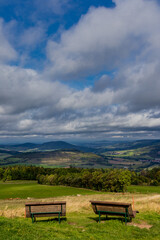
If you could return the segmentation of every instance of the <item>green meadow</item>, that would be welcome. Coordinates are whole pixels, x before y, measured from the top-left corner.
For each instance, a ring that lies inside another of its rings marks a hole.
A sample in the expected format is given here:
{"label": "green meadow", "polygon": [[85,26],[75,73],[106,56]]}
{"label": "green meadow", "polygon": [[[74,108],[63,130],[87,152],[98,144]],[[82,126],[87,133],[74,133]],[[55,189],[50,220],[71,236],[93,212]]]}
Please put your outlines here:
{"label": "green meadow", "polygon": [[[0,199],[18,198],[22,199],[33,198],[50,198],[64,196],[76,195],[78,194],[82,195],[103,194],[105,192],[100,192],[87,189],[77,188],[65,186],[53,186],[36,184],[38,183],[35,181],[24,181],[18,180],[16,181],[11,181],[4,183],[0,180]],[[144,194],[155,193],[159,193],[160,195],[160,186],[139,186],[137,185],[135,186],[132,185],[127,187],[127,192],[134,193],[140,193]],[[106,194],[111,194],[109,193],[105,193]]]}
{"label": "green meadow", "polygon": [[33,198],[50,198],[64,196],[81,194],[79,195],[86,195],[97,194],[97,193],[101,194],[101,192],[94,191],[85,189],[69,187],[65,186],[57,186],[41,185],[36,183],[38,182],[34,181],[13,181],[5,183],[1,182],[0,183],[0,199],[18,198],[22,199]]}
{"label": "green meadow", "polygon": [[127,191],[131,193],[141,193],[143,194],[156,193],[160,194],[160,186],[146,186],[134,185],[134,186],[132,185],[127,187]]}
{"label": "green meadow", "polygon": [[[133,240],[160,240],[160,187],[134,186],[130,186],[127,193],[108,193],[92,191],[86,189],[82,189],[60,186],[51,186],[39,185],[34,181],[14,181],[4,183],[0,181],[0,239],[13,240],[52,240],[63,240],[67,239],[76,240],[82,239],[93,240],[124,240],[128,239]],[[95,215],[90,205],[90,200],[101,200],[112,201],[131,202],[134,195],[134,209],[139,210],[139,215],[138,213],[132,222],[125,224],[123,219],[115,217],[109,218],[106,220],[103,216],[101,223],[98,223],[98,215]],[[37,218],[36,222],[33,224],[30,218],[24,218],[24,205],[26,201],[40,201],[65,200],[67,203],[67,212],[66,217],[63,217],[60,225],[57,218]],[[26,198],[32,198],[29,200]]]}
{"label": "green meadow", "polygon": [[63,240],[68,239],[77,240],[81,239],[85,240],[100,240],[104,239],[115,240],[124,240],[128,239],[133,240],[160,240],[159,231],[159,218],[158,214],[146,215],[143,217],[143,221],[149,218],[151,219],[148,221],[152,223],[152,227],[149,229],[144,228],[142,229],[138,227],[134,226],[125,226],[125,224],[118,220],[111,220],[102,222],[101,224],[97,223],[97,220],[93,214],[86,214],[68,214],[67,218],[58,225],[58,221],[45,221],[40,220],[33,224],[32,224],[30,219],[24,219],[20,218],[10,219],[2,217],[0,219],[0,229],[1,227],[0,235],[0,239],[15,240],[23,239],[24,240],[41,240],[45,239],[50,240]]}

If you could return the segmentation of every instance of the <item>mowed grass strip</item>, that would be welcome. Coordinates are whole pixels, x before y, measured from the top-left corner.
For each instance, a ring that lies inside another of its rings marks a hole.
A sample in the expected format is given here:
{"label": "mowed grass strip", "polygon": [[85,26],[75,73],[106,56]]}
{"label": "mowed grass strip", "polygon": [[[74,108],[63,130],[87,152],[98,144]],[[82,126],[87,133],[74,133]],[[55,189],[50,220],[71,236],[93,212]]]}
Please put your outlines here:
{"label": "mowed grass strip", "polygon": [[[108,192],[100,192],[87,189],[78,188],[63,186],[53,186],[36,184],[38,183],[35,181],[14,181],[3,183],[1,180],[0,185],[0,199],[18,198],[22,199],[31,198],[49,198],[65,196],[77,195],[78,194],[82,195],[103,194]],[[141,194],[155,193],[160,194],[160,186],[128,186],[127,188],[127,192],[134,193],[143,193]]]}
{"label": "mowed grass strip", "polygon": [[0,184],[0,199],[21,198],[19,199],[34,198],[51,198],[61,196],[67,196],[80,194],[81,195],[86,195],[97,194],[97,191],[95,191],[84,189],[71,187],[61,186],[54,186],[42,185],[35,183],[24,183],[20,182],[18,185],[16,182],[14,184],[13,181],[10,183],[5,183],[7,184],[1,183]]}
{"label": "mowed grass strip", "polygon": [[145,194],[152,193],[156,193],[160,194],[160,186],[142,186],[136,185],[132,185],[127,187],[127,192],[134,193],[140,193]]}

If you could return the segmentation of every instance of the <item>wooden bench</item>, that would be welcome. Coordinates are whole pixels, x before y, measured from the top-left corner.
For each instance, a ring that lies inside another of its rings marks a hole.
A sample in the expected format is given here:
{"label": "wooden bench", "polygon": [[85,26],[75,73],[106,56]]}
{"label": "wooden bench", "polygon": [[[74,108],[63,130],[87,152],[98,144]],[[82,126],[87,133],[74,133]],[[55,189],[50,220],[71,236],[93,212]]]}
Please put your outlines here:
{"label": "wooden bench", "polygon": [[36,219],[36,217],[45,217],[58,216],[59,224],[60,222],[60,217],[62,216],[66,216],[66,202],[64,201],[58,201],[54,202],[41,202],[29,203],[25,203],[25,214],[27,218],[31,217],[32,219],[32,224]]}
{"label": "wooden bench", "polygon": [[128,218],[130,222],[135,216],[138,211],[133,211],[130,203],[113,202],[101,201],[90,201],[94,212],[99,215],[99,223],[101,220],[101,215],[106,215],[107,218],[107,215],[120,216],[126,217],[125,218],[125,223],[126,225],[127,221]]}

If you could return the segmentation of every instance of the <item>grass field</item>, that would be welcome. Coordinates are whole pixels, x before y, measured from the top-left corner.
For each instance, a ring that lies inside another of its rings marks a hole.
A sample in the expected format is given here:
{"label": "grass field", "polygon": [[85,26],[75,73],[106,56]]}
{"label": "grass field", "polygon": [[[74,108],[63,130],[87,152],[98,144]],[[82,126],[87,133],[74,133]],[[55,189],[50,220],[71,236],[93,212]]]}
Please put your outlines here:
{"label": "grass field", "polygon": [[[1,188],[0,195],[0,199],[18,198],[22,199],[33,198],[51,198],[60,196],[77,195],[77,194],[84,195],[97,194],[97,192],[95,191],[85,189],[69,187],[62,186],[58,186],[40,185],[33,181],[11,181],[13,182],[8,182],[6,183],[0,182],[0,190]],[[99,192],[100,194],[102,193],[100,192]]]}
{"label": "grass field", "polygon": [[[150,229],[144,228],[142,229],[138,227],[134,226],[125,226],[121,221],[117,220],[104,221],[101,224],[97,223],[97,220],[93,214],[75,214],[70,214],[67,219],[63,221],[59,225],[57,221],[39,221],[34,224],[32,224],[30,219],[24,219],[18,218],[14,219],[0,218],[0,227],[4,229],[0,233],[0,239],[15,240],[21,239],[25,240],[29,240],[31,239],[35,240],[39,239],[41,240],[45,239],[50,240],[63,240],[68,239],[77,240],[81,239],[86,240],[100,240],[104,239],[115,240],[127,240],[125,239],[135,240],[139,239],[144,240],[159,240],[159,228],[158,215],[151,215],[152,226]],[[145,219],[149,217],[149,215],[145,215]]]}
{"label": "grass field", "polygon": [[[21,181],[2,184],[4,183],[0,183],[0,194],[1,198],[0,203],[0,239],[13,240],[47,240],[60,240],[69,239],[74,240],[78,239],[97,240],[124,240],[128,239],[133,240],[160,240],[160,187],[148,187],[149,191],[145,186],[140,189],[140,186],[131,186],[129,192],[125,193],[111,193],[107,194],[81,189],[64,187],[44,186],[40,185],[41,189],[35,182],[28,182]],[[110,218],[106,221],[102,216],[102,222],[98,224],[98,215],[95,215],[90,205],[90,200],[101,200],[112,201],[129,202],[133,203],[134,209],[139,211],[132,223],[128,223],[126,227],[122,220],[115,218]],[[36,197],[40,197],[39,201],[65,200],[67,203],[67,216],[58,225],[58,219],[38,218],[36,222],[33,225],[31,219],[24,218],[24,205],[26,201],[37,201]],[[31,199],[1,199],[6,195],[11,197],[11,192],[14,197],[18,197],[18,192],[25,198],[25,196],[33,198]],[[33,192],[36,198],[33,197]]]}
{"label": "grass field", "polygon": [[140,186],[136,185],[136,186],[131,185],[133,186],[128,186],[127,191],[131,193],[140,193],[144,194],[153,193],[159,193],[160,195],[160,186]]}

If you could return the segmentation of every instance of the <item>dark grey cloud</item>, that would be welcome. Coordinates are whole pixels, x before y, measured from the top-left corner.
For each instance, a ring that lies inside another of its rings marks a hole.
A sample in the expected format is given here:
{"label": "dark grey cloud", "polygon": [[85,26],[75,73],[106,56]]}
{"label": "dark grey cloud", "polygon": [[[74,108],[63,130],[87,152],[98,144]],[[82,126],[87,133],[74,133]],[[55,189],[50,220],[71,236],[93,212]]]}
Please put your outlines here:
{"label": "dark grey cloud", "polygon": [[112,81],[111,83],[112,79],[107,75],[103,75],[101,78],[96,81],[95,82],[92,90],[95,92],[101,92],[105,90],[107,88],[112,88]]}

